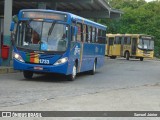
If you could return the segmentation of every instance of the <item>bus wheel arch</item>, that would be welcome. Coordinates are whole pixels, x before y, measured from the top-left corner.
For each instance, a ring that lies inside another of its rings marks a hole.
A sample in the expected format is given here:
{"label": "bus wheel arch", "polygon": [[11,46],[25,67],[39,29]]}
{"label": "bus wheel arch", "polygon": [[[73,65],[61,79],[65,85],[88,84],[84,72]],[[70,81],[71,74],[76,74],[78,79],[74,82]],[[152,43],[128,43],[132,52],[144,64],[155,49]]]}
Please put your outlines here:
{"label": "bus wheel arch", "polygon": [[67,76],[67,80],[70,81],[74,81],[76,77],[78,68],[78,59],[76,59],[72,68],[72,73],[68,75]]}
{"label": "bus wheel arch", "polygon": [[78,67],[78,59],[76,59],[75,62],[77,69]]}
{"label": "bus wheel arch", "polygon": [[27,79],[31,79],[33,76],[33,72],[32,71],[28,71],[24,70],[23,72],[23,76]]}
{"label": "bus wheel arch", "polygon": [[88,72],[92,75],[94,75],[96,71],[97,62],[97,58],[95,58],[93,65],[92,70],[91,70]]}
{"label": "bus wheel arch", "polygon": [[125,51],[125,56],[126,60],[129,60],[130,56],[130,55],[129,51]]}
{"label": "bus wheel arch", "polygon": [[126,50],[123,55],[124,55],[124,58],[126,58]]}
{"label": "bus wheel arch", "polygon": [[110,59],[116,59],[117,56],[110,56]]}
{"label": "bus wheel arch", "polygon": [[140,57],[140,61],[143,61],[144,58],[142,57]]}

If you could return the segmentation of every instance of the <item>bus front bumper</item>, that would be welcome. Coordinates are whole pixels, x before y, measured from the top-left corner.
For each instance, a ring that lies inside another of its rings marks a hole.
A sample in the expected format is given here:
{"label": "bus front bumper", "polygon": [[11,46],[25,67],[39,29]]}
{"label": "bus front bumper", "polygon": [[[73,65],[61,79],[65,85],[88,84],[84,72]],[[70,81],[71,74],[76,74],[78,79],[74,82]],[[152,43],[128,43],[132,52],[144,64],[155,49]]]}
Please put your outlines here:
{"label": "bus front bumper", "polygon": [[67,75],[68,62],[65,63],[60,65],[45,65],[33,64],[27,63],[23,62],[25,63],[19,61],[15,59],[13,59],[13,66],[15,70],[22,70],[22,71],[26,70],[31,71],[37,73],[57,73]]}

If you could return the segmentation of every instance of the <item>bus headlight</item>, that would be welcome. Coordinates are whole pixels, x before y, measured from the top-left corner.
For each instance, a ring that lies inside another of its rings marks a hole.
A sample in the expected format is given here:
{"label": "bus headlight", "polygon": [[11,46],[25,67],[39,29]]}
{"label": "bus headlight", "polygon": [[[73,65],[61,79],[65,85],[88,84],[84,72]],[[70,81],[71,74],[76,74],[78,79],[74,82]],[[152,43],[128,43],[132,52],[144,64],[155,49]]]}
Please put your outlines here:
{"label": "bus headlight", "polygon": [[17,53],[13,53],[13,58],[14,58],[19,61],[21,62],[25,62],[24,61],[21,56]]}
{"label": "bus headlight", "polygon": [[53,64],[55,65],[59,65],[67,62],[68,60],[68,58],[66,57],[64,58],[62,58],[58,60],[58,61]]}

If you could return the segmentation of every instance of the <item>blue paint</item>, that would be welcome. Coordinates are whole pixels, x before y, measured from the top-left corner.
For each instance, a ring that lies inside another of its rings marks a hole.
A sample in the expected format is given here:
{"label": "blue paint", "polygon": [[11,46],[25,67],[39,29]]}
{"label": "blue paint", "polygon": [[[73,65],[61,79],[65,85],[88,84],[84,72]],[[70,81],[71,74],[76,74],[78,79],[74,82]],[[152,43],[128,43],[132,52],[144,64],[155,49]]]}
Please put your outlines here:
{"label": "blue paint", "polygon": [[[70,29],[76,22],[83,23],[90,26],[95,27],[104,31],[106,31],[106,26],[97,23],[92,21],[70,13],[58,11],[50,10],[27,9],[25,10],[21,10],[19,13],[18,17],[19,21],[23,20],[23,21],[27,20],[26,21],[30,20],[30,18],[23,18],[23,12],[32,12],[30,11],[38,12],[51,13],[62,14],[67,16],[67,20],[65,21],[59,21],[48,19],[43,19],[43,21],[56,21],[56,23],[66,24],[70,27],[66,28],[68,29],[68,39],[67,44],[68,42],[67,50],[62,52],[57,52],[49,51],[53,53],[45,53],[48,49],[48,45],[45,43],[41,43],[40,47],[42,51],[34,51],[28,48],[26,50],[24,49],[19,49],[14,46],[14,52],[18,53],[22,58],[25,62],[21,62],[15,59],[13,60],[14,64],[14,69],[21,70],[27,70],[35,72],[48,72],[52,73],[52,72],[56,73],[60,73],[66,75],[68,75],[72,73],[73,67],[76,61],[77,63],[78,61],[78,72],[82,72],[91,70],[94,68],[93,67],[95,60],[97,64],[96,67],[97,68],[101,67],[104,63],[105,48],[105,44],[93,43],[87,43],[75,41],[75,42],[71,41],[72,37],[77,35],[77,29],[74,25],[74,32]],[[36,64],[26,61],[26,59],[28,59],[27,53],[31,55],[31,59],[34,59],[34,54],[35,56],[36,52],[40,53],[37,53],[38,59],[43,61],[44,60],[49,61],[49,64],[46,64],[42,63]],[[68,61],[64,63],[57,65],[54,64],[61,59],[63,58],[68,58]],[[39,70],[33,69],[38,66],[44,69]]]}

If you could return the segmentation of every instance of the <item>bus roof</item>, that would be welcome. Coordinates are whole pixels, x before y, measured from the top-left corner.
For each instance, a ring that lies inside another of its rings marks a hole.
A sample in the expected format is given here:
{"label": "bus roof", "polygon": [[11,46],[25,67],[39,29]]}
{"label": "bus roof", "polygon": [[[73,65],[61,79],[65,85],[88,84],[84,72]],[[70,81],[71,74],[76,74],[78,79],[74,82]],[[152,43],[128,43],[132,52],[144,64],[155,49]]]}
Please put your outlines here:
{"label": "bus roof", "polygon": [[97,23],[88,19],[75,15],[71,13],[69,13],[72,19],[78,21],[76,22],[86,23],[84,24],[92,25],[96,27],[101,27],[102,29],[106,29],[108,27],[101,24]]}
{"label": "bus roof", "polygon": [[136,37],[145,36],[148,37],[146,36],[150,37],[154,37],[153,36],[145,34],[125,34],[125,36],[131,36]]}
{"label": "bus roof", "polygon": [[119,36],[125,36],[125,34],[112,34],[110,33],[105,35],[108,37],[112,37]]}
{"label": "bus roof", "polygon": [[105,35],[108,37],[112,37],[119,36],[125,36],[138,37],[144,36],[147,37],[153,37],[153,36],[145,34],[112,34],[110,33]]}
{"label": "bus roof", "polygon": [[26,11],[30,12],[28,11],[33,12],[31,11],[36,12],[47,12],[51,13],[64,14],[68,15],[71,19],[70,18],[70,22],[73,21],[79,22],[82,23],[89,25],[90,25],[100,28],[104,30],[106,30],[107,26],[100,24],[85,18],[81,17],[77,15],[72,14],[72,13],[60,11],[52,10],[50,10],[46,9],[48,10],[40,9],[24,9],[20,10],[19,14],[22,14],[22,12],[28,12]]}

